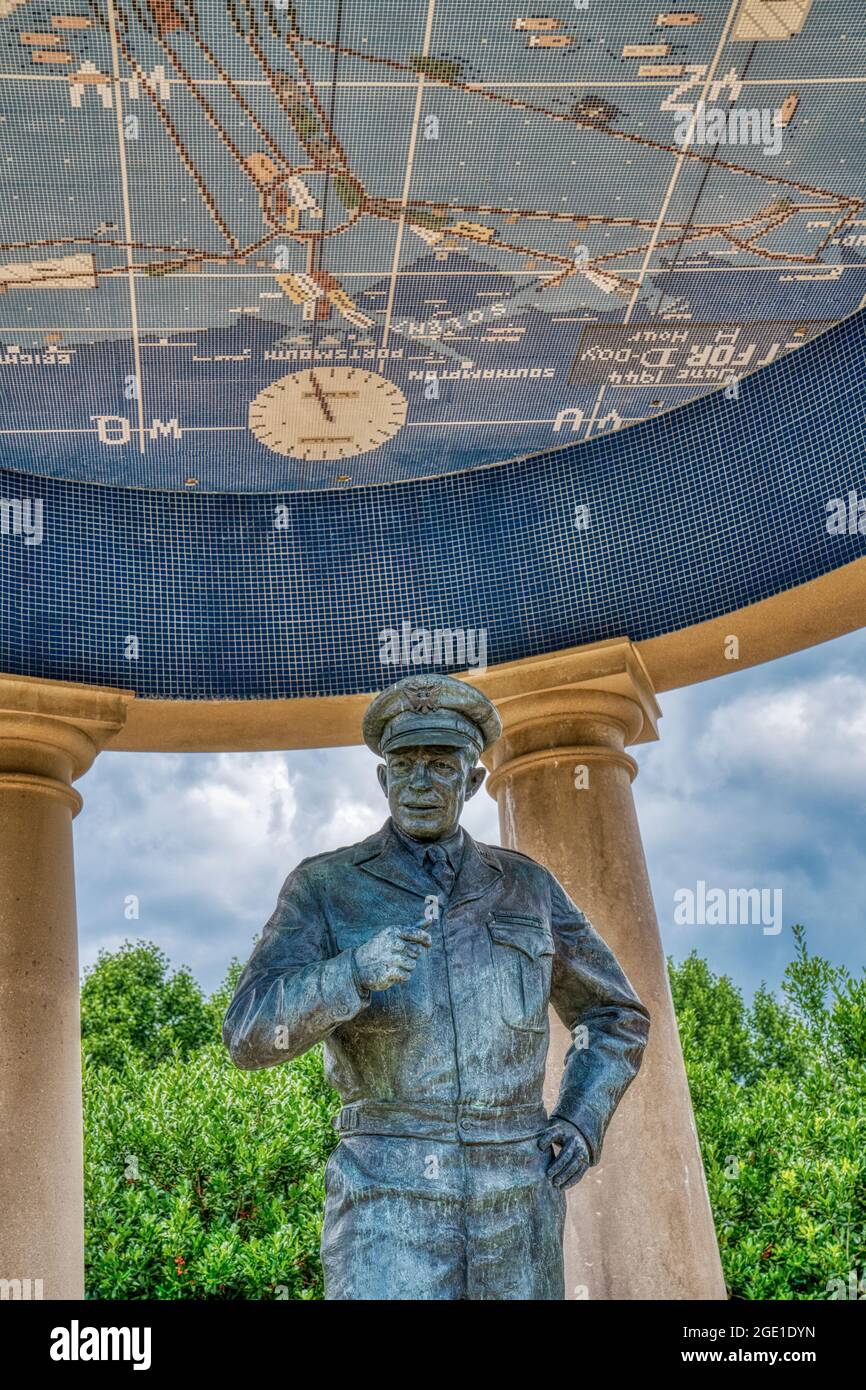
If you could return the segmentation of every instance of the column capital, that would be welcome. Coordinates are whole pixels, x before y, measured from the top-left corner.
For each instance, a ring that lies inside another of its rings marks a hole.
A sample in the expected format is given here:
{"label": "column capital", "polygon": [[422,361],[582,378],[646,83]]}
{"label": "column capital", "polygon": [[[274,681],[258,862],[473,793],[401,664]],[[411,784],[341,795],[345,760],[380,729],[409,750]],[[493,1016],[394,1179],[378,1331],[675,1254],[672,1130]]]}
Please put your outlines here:
{"label": "column capital", "polygon": [[135,697],[131,691],[0,674],[0,790],[35,790],[70,802],[74,815],[81,807],[81,797],[70,785],[88,770],[101,748],[123,727],[129,702]]}
{"label": "column capital", "polygon": [[648,674],[636,647],[627,638],[613,640],[518,663],[488,673],[477,682],[495,703],[503,722],[503,735],[483,759],[490,772],[487,789],[494,796],[504,775],[512,776],[542,762],[566,758],[578,762],[604,762],[624,767],[633,779],[638,766],[624,750],[627,745],[656,740],[661,712]]}
{"label": "column capital", "polygon": [[658,737],[657,723],[661,713],[649,674],[636,646],[627,638],[615,638],[561,652],[520,660],[490,669],[473,680],[495,703],[506,725],[535,700],[554,694],[561,699],[566,691],[596,691],[624,697],[639,707],[640,722],[629,742],[653,741]]}

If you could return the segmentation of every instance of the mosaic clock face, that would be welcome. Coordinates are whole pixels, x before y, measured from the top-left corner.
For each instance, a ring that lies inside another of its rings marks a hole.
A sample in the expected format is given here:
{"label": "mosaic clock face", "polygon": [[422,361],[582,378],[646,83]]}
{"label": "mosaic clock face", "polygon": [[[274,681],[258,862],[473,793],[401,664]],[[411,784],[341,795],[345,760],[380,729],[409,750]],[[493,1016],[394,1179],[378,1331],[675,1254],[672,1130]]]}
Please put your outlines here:
{"label": "mosaic clock face", "polygon": [[324,367],[287,375],[261,392],[250,405],[249,422],[251,430],[264,445],[276,453],[303,459],[337,460],[364,453],[380,447],[395,435],[405,423],[407,412],[406,398],[394,384],[378,374],[348,367]]}

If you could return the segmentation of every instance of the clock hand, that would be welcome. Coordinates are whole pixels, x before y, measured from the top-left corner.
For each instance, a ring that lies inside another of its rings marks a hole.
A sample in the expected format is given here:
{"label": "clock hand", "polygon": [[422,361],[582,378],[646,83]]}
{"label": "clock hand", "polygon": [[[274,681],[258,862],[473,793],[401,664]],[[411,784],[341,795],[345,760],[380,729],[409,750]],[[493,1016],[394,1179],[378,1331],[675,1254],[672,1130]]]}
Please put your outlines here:
{"label": "clock hand", "polygon": [[326,418],[330,423],[334,423],[335,418],[330,409],[320,384],[311,370],[310,377],[312,386],[317,399]]}

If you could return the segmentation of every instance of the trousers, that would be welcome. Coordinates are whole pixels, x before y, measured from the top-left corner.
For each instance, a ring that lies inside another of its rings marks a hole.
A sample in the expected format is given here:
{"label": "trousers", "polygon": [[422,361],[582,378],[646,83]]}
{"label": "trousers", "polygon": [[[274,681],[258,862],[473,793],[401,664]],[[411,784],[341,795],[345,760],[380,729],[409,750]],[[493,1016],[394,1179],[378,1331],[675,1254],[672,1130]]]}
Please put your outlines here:
{"label": "trousers", "polygon": [[501,1301],[553,1301],[564,1299],[562,1244],[566,1201],[564,1191],[553,1186],[545,1174],[552,1152],[539,1150],[536,1138],[500,1143],[475,1144],[378,1135],[344,1137],[329,1159],[325,1175],[326,1202],[321,1245],[326,1300],[409,1301],[446,1300]]}

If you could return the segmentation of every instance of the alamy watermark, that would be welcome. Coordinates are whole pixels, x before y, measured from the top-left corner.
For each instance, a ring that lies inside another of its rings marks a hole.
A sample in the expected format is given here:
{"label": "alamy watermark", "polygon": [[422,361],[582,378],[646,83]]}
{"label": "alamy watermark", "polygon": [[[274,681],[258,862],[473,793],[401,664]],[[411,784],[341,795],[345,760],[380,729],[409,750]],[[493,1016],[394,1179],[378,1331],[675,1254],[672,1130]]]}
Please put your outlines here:
{"label": "alamy watermark", "polygon": [[24,1278],[0,1278],[0,1301],[39,1301],[43,1299],[43,1279],[28,1277]]}
{"label": "alamy watermark", "polygon": [[44,507],[43,500],[39,498],[0,498],[0,537],[22,538],[25,546],[41,545],[44,537]]}
{"label": "alamy watermark", "polygon": [[152,1331],[151,1327],[129,1326],[82,1326],[78,1319],[73,1319],[69,1326],[58,1325],[52,1330],[49,1356],[52,1361],[130,1362],[134,1371],[147,1370],[151,1367],[151,1351]]}
{"label": "alamy watermark", "polygon": [[674,138],[678,146],[761,145],[765,156],[774,157],[781,153],[784,129],[780,111],[767,108],[727,108],[709,105],[701,98],[695,106],[678,110]]}
{"label": "alamy watermark", "polygon": [[832,535],[866,535],[866,496],[860,496],[855,489],[850,489],[846,498],[831,498],[826,501],[826,532]]}
{"label": "alamy watermark", "polygon": [[866,1301],[866,1274],[855,1269],[850,1271],[846,1277],[839,1277],[828,1279],[826,1289],[830,1296],[831,1301],[847,1300],[856,1301]]}
{"label": "alamy watermark", "polygon": [[415,627],[405,619],[399,628],[383,628],[378,635],[380,664],[388,666],[412,666],[433,664],[438,668],[451,666],[457,669],[484,671],[487,667],[488,636],[486,628],[459,628],[451,629]]}
{"label": "alamy watermark", "polygon": [[704,880],[698,880],[695,889],[681,888],[674,892],[674,922],[678,925],[720,926],[761,925],[764,935],[776,936],[782,931],[782,888],[776,888],[708,888]]}

